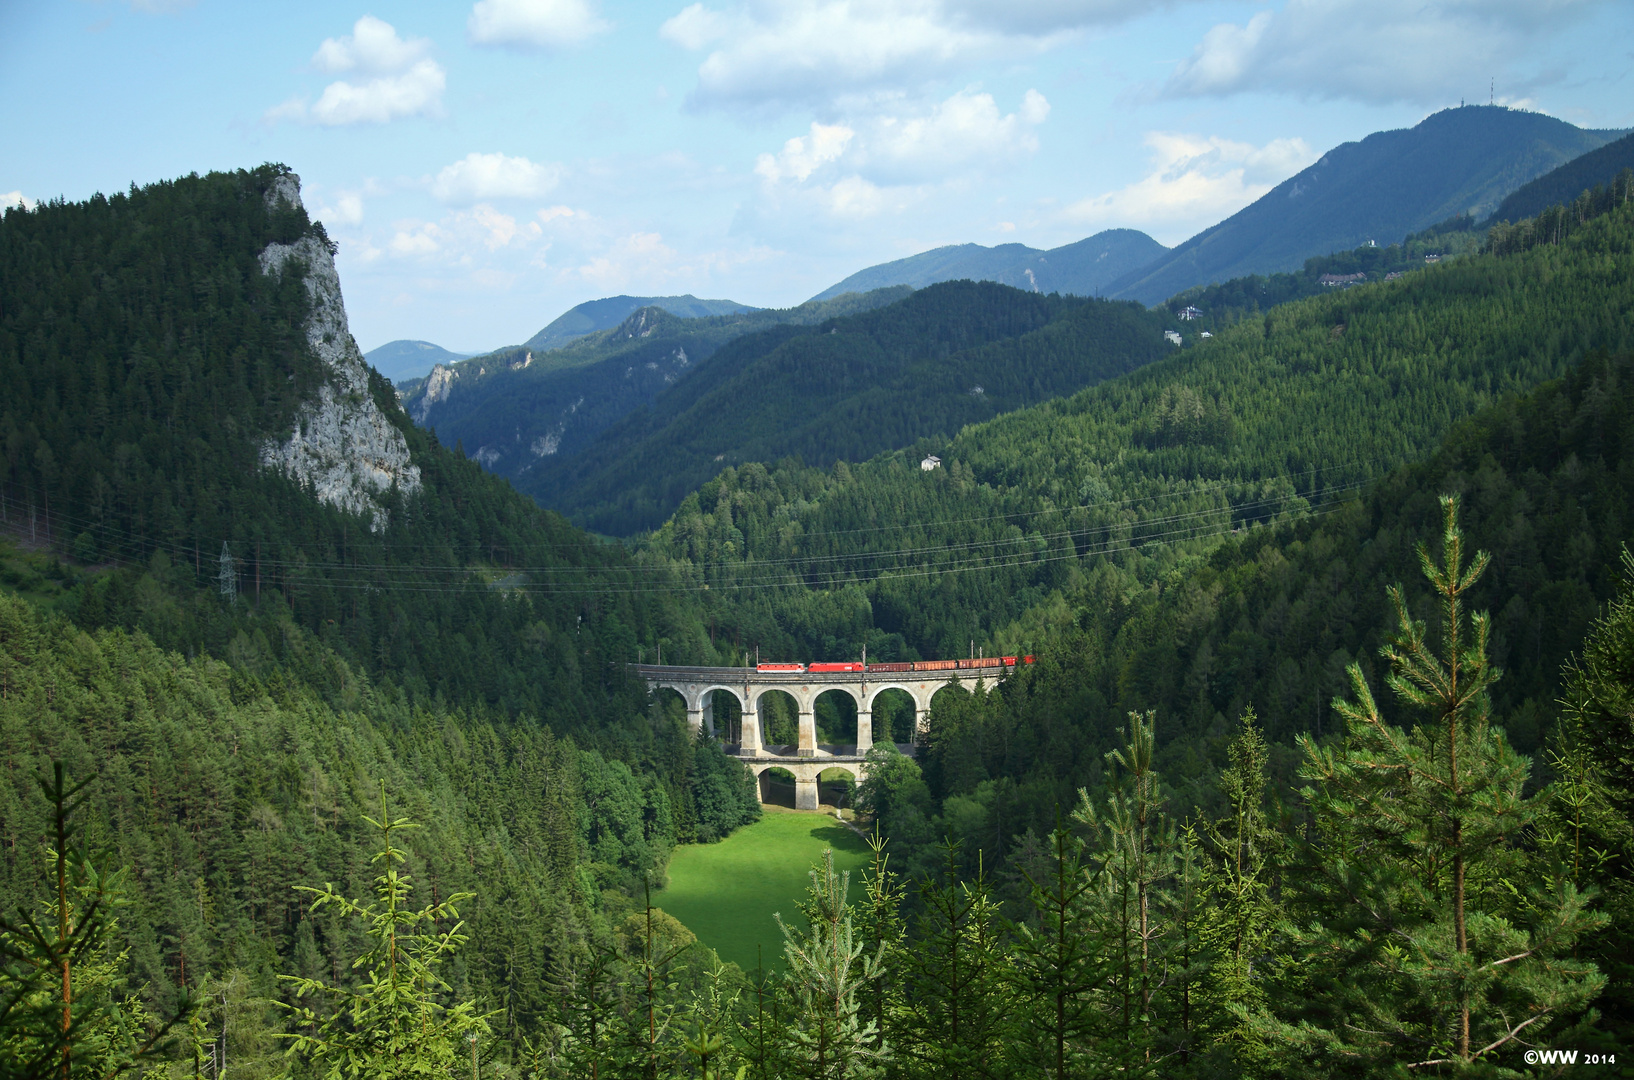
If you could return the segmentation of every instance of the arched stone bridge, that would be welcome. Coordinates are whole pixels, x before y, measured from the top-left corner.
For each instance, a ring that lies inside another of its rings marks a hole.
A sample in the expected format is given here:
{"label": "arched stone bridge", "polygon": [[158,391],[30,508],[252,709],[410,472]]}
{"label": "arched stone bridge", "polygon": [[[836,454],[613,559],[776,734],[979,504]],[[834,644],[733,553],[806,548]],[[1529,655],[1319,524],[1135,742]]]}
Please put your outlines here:
{"label": "arched stone bridge", "polygon": [[[796,781],[796,808],[818,809],[817,778],[822,771],[840,766],[860,780],[866,777],[865,756],[874,744],[872,714],[875,699],[886,690],[904,690],[914,702],[915,732],[923,731],[934,693],[955,682],[971,690],[983,679],[990,685],[1007,674],[1005,668],[957,669],[941,671],[875,672],[769,672],[737,667],[693,667],[634,664],[651,691],[674,689],[685,702],[689,727],[694,734],[707,727],[713,735],[713,694],[723,692],[736,699],[741,711],[741,741],[727,750],[741,759],[757,778],[773,767],[791,772]],[[816,742],[815,703],[820,695],[833,689],[850,695],[857,704],[857,743],[821,746]],[[770,691],[782,691],[794,699],[798,713],[798,743],[784,746],[763,744],[759,715],[761,699]],[[913,744],[896,744],[904,753],[913,754]]]}

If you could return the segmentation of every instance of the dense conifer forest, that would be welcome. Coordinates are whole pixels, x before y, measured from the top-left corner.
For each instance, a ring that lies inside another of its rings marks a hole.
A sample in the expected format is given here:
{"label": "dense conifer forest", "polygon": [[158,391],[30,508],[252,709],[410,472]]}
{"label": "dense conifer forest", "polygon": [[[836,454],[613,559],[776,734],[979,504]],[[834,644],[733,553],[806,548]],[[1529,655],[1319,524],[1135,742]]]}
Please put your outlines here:
{"label": "dense conifer forest", "polygon": [[[1627,552],[1634,492],[1634,213],[1622,188],[1499,233],[1462,259],[1248,317],[1083,391],[863,461],[735,463],[705,483],[643,544],[600,544],[415,428],[378,376],[366,394],[407,447],[422,486],[388,491],[374,516],[342,511],[266,464],[256,448],[287,433],[330,378],[304,332],[312,302],[300,275],[263,272],[266,246],[325,236],[297,205],[267,197],[288,171],[271,165],[7,213],[0,226],[0,423],[5,455],[0,583],[0,1059],[8,1076],[104,1078],[136,1070],[176,1077],[932,1077],[1554,1075],[1525,1052],[1633,1053],[1634,557]],[[785,949],[753,973],[719,962],[653,893],[674,844],[717,840],[761,813],[745,769],[629,676],[626,662],[659,645],[677,663],[734,663],[755,644],[800,659],[851,658],[866,644],[873,659],[1025,649],[1039,662],[994,686],[938,694],[922,733],[906,718],[915,756],[878,746],[855,800],[876,852],[856,891],[825,863],[779,914]],[[1095,320],[1102,344],[1168,326],[1173,316],[1104,304],[958,286],[924,290],[899,326],[862,314],[881,357],[1045,354],[1073,319]],[[815,356],[843,334],[777,331]]]}

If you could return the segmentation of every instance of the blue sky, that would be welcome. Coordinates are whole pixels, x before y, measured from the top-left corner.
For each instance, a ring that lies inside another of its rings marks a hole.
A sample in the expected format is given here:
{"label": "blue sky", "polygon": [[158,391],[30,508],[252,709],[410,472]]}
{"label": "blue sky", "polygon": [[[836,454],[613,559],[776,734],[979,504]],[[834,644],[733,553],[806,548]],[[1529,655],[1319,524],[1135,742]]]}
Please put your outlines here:
{"label": "blue sky", "polygon": [[340,243],[339,263],[354,334],[366,350],[394,338],[422,338],[466,352],[522,341],[571,305],[600,296],[692,293],[769,307],[797,303],[861,267],[949,243],[1060,245],[1112,226],[1139,228],[1171,245],[1238,209],[1333,146],[1487,94],[1591,128],[1634,127],[1634,9],[1624,0],[788,0],[629,2],[618,0],[467,0],[463,3],[226,3],[219,0],[0,0],[0,199],[75,199],[182,174],[282,160],[302,175],[307,204]]}

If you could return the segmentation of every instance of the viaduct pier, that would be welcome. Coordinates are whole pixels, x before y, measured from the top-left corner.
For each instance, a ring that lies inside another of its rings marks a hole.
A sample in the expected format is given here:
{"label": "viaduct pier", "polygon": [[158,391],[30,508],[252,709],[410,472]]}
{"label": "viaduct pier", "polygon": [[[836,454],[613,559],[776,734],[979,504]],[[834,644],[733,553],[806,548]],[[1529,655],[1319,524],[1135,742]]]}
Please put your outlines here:
{"label": "viaduct pier", "polygon": [[[905,692],[913,702],[916,733],[924,730],[932,698],[939,691],[955,683],[972,690],[980,681],[992,684],[1014,669],[994,660],[967,667],[963,662],[937,662],[946,668],[929,670],[870,670],[861,665],[844,665],[857,670],[801,670],[799,665],[778,665],[796,670],[771,670],[737,667],[695,667],[642,664],[632,665],[651,691],[672,690],[684,700],[690,731],[714,730],[713,695],[723,693],[736,700],[741,712],[741,741],[728,745],[727,750],[742,761],[758,779],[771,769],[785,770],[794,776],[797,809],[818,809],[818,776],[825,771],[839,767],[858,780],[866,779],[866,755],[874,744],[873,707],[879,695],[891,689]],[[830,690],[850,695],[858,707],[856,744],[817,744],[815,709],[817,698]],[[773,690],[785,693],[795,701],[798,719],[796,744],[766,745],[760,720],[762,698]],[[903,753],[913,754],[913,744],[896,744]]]}

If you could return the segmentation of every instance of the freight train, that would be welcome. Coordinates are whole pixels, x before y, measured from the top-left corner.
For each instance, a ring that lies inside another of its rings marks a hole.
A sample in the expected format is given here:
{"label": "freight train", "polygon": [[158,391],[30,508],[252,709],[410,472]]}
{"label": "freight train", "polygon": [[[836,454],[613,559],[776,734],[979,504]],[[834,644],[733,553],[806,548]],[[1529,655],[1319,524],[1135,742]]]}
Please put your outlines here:
{"label": "freight train", "polygon": [[768,662],[757,664],[757,672],[784,673],[886,673],[921,672],[998,668],[1015,668],[1018,664],[1029,665],[1035,661],[1032,655],[956,660],[943,660],[864,664],[860,662],[814,662],[809,664]]}

